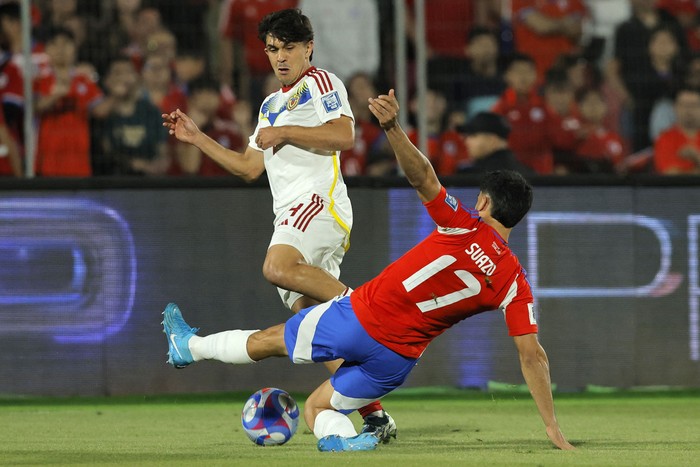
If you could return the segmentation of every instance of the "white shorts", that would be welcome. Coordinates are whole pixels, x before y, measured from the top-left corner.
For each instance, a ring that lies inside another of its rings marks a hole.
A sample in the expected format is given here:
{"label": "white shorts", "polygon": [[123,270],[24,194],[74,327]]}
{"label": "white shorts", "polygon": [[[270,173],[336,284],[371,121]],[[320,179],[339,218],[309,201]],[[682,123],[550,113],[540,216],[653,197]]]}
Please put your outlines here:
{"label": "white shorts", "polygon": [[[340,275],[340,265],[346,250],[349,246],[349,232],[345,231],[328,209],[326,201],[316,194],[309,194],[293,203],[293,207],[282,214],[275,221],[275,227],[269,247],[280,244],[292,246],[300,252],[307,263],[322,268],[338,279]],[[278,292],[286,306],[291,309],[292,305],[304,295],[296,292],[278,288]]]}

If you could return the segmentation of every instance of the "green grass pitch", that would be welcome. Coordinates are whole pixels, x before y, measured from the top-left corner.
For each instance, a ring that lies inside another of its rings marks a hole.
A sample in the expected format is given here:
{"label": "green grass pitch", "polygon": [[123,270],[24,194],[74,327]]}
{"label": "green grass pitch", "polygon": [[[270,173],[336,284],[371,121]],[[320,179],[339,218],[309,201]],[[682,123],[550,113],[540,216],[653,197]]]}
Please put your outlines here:
{"label": "green grass pitch", "polygon": [[[398,423],[398,438],[372,452],[342,453],[321,453],[316,450],[316,439],[301,421],[299,431],[288,444],[277,447],[258,447],[248,440],[240,426],[240,415],[246,394],[221,394],[206,396],[131,397],[67,399],[0,398],[0,465],[173,466],[291,466],[340,465],[378,466],[527,465],[535,466],[618,465],[669,466],[700,465],[700,392],[620,393],[603,395],[575,394],[556,395],[558,418],[566,436],[578,449],[573,452],[557,451],[547,439],[540,419],[530,395],[517,393],[486,393],[455,391],[407,391],[386,397],[384,404]],[[359,428],[360,417],[353,413],[353,420]],[[302,403],[303,395],[294,395]]]}

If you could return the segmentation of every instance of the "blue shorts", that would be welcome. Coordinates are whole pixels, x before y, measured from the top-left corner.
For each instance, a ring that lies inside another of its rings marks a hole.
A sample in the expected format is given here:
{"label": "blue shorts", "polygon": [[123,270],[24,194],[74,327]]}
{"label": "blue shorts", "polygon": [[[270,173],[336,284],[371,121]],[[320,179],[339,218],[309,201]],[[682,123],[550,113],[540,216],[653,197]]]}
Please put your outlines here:
{"label": "blue shorts", "polygon": [[418,360],[402,356],[384,346],[369,336],[357,319],[351,305],[349,295],[303,310],[288,320],[285,327],[285,343],[291,360],[295,363],[327,362],[340,358],[345,361],[331,379],[334,393],[331,399],[331,406],[342,412],[350,412],[366,405],[382,397],[401,385]]}

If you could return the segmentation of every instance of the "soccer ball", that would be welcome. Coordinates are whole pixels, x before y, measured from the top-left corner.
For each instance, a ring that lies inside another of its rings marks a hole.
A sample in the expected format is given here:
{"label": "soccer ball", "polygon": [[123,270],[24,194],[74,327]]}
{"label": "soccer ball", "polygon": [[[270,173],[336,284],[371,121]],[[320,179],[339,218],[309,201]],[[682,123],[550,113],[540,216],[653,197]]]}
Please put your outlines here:
{"label": "soccer ball", "polygon": [[250,396],[244,406],[241,418],[243,428],[249,438],[255,443],[262,446],[282,445],[291,439],[297,428],[300,414],[298,406],[290,394],[283,390],[275,388],[263,388]]}

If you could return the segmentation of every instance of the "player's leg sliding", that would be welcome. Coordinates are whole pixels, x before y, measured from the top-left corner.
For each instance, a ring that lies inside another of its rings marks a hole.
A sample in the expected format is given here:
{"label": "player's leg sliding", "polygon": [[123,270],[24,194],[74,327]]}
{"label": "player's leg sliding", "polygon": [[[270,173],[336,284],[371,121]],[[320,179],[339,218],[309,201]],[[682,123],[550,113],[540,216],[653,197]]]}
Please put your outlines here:
{"label": "player's leg sliding", "polygon": [[163,321],[164,331],[168,340],[169,349],[168,354],[168,363],[179,369],[185,367],[194,362],[209,359],[215,359],[224,363],[239,364],[255,363],[247,353],[247,338],[258,330],[236,330],[226,331],[202,337],[196,335],[198,329],[190,327],[185,321],[178,306],[171,302],[166,307],[163,313],[164,317]]}
{"label": "player's leg sliding", "polygon": [[350,419],[346,416],[334,410],[323,410],[316,417],[314,421],[314,433],[319,440],[317,446],[319,451],[328,452],[351,451],[359,451],[374,450],[380,442],[379,438],[373,433],[357,433]]}

